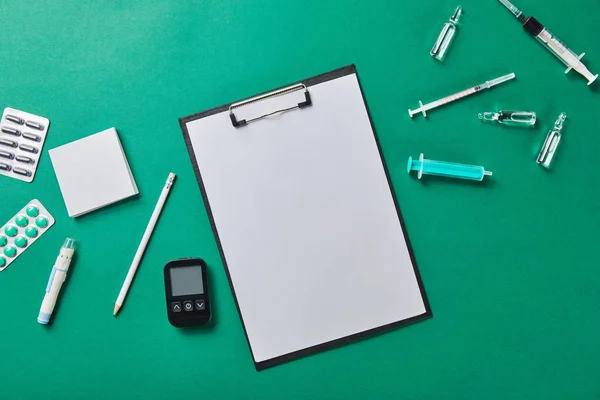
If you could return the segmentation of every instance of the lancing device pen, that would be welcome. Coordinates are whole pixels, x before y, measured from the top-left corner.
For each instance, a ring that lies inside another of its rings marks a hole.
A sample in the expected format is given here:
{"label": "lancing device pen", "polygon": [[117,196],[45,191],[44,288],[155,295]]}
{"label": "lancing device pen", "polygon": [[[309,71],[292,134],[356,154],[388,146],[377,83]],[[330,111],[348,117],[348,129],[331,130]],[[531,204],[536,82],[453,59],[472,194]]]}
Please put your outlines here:
{"label": "lancing device pen", "polygon": [[61,248],[60,252],[52,269],[46,289],[46,291],[37,320],[41,324],[48,324],[49,321],[54,309],[62,285],[66,278],[69,267],[75,251],[75,240],[68,237]]}

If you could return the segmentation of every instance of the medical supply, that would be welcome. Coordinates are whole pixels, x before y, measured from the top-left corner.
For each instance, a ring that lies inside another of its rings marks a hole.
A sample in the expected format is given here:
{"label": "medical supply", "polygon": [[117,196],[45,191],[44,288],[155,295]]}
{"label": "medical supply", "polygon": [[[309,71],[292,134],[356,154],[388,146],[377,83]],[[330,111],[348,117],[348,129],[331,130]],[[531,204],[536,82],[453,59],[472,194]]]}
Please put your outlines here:
{"label": "medical supply", "polygon": [[129,289],[146,248],[160,215],[176,176],[174,173],[170,173],[163,189],[144,233],[140,244],[135,255],[119,294],[114,309],[114,316],[116,316],[122,306]]}
{"label": "medical supply", "polygon": [[423,175],[432,175],[469,180],[482,181],[485,176],[492,176],[492,171],[487,171],[481,166],[462,164],[424,159],[424,154],[421,152],[419,159],[414,161],[412,157],[408,158],[407,172],[414,171],[418,171],[418,178],[421,179]]}
{"label": "medical supply", "polygon": [[41,137],[35,134],[30,133],[26,132],[23,132],[22,135],[25,138],[34,141],[39,142],[41,139]]}
{"label": "medical supply", "polygon": [[536,122],[536,112],[516,111],[500,111],[498,112],[485,112],[478,115],[480,120],[491,122],[498,122],[498,123],[510,126],[534,126]]}
{"label": "medical supply", "polygon": [[39,130],[43,130],[44,129],[44,125],[34,121],[27,120],[25,123],[26,126]]}
{"label": "medical supply", "polygon": [[15,157],[16,160],[20,162],[27,163],[32,163],[35,161],[32,158],[25,156],[20,155],[20,156]]}
{"label": "medical supply", "polygon": [[55,220],[41,203],[36,199],[32,200],[4,225],[0,231],[0,272],[6,268],[19,256],[26,250],[43,234],[54,224]]}
{"label": "medical supply", "polygon": [[570,49],[554,35],[549,31],[537,20],[533,17],[525,17],[520,10],[507,0],[498,0],[514,14],[517,19],[523,23],[523,27],[528,33],[534,37],[553,54],[564,63],[567,67],[565,74],[569,72],[573,69],[585,77],[588,81],[589,86],[598,78],[598,74],[593,75],[580,60],[585,54],[578,55]]}
{"label": "medical supply", "polygon": [[[7,139],[0,138],[0,144],[6,146],[10,147],[15,148],[18,146],[18,143],[14,141]],[[11,159],[14,158],[14,154],[11,153],[7,153],[11,155],[6,157],[7,158]]]}
{"label": "medical supply", "polygon": [[27,182],[32,182],[37,169],[37,165],[41,155],[41,151],[49,128],[49,120],[45,118],[14,109],[10,108],[6,108],[0,121],[0,175],[4,175]]}
{"label": "medical supply", "polygon": [[111,128],[50,150],[49,153],[69,217],[77,217],[131,197],[137,195],[139,191],[132,173],[116,129]]}
{"label": "medical supply", "polygon": [[13,167],[13,172],[19,175],[26,176],[30,175],[29,174],[29,171],[23,168],[14,166],[16,167]]}
{"label": "medical supply", "polygon": [[485,89],[487,89],[515,78],[515,74],[513,73],[491,80],[454,94],[424,105],[420,100],[419,102],[420,108],[413,110],[408,109],[409,116],[412,118],[415,114],[421,112],[425,118],[427,116],[426,112],[430,110],[447,104],[460,99],[479,92]]}
{"label": "medical supply", "polygon": [[24,120],[17,116],[11,115],[6,115],[6,117],[5,117],[7,120],[20,125],[23,125],[24,121]]}
{"label": "medical supply", "polygon": [[38,149],[36,147],[25,144],[21,144],[18,148],[29,153],[35,154],[38,153]]}
{"label": "medical supply", "polygon": [[75,239],[67,238],[64,243],[56,260],[51,272],[44,297],[37,320],[41,324],[48,324],[58,298],[62,285],[66,279],[67,273],[74,255],[75,247]]}
{"label": "medical supply", "polygon": [[446,53],[451,42],[455,35],[457,29],[457,25],[459,20],[462,13],[462,8],[459,4],[455,10],[448,22],[445,23],[431,51],[430,50],[430,55],[436,59],[442,61]]}
{"label": "medical supply", "polygon": [[167,312],[169,322],[176,327],[190,327],[207,325],[211,318],[211,304],[208,285],[207,266],[204,260],[197,258],[185,258],[171,261],[165,265],[164,272]]}
{"label": "medical supply", "polygon": [[564,122],[567,117],[563,111],[559,116],[555,123],[553,128],[549,131],[543,144],[538,155],[536,162],[546,168],[550,168],[552,161],[559,143],[562,137],[562,131],[564,126]]}

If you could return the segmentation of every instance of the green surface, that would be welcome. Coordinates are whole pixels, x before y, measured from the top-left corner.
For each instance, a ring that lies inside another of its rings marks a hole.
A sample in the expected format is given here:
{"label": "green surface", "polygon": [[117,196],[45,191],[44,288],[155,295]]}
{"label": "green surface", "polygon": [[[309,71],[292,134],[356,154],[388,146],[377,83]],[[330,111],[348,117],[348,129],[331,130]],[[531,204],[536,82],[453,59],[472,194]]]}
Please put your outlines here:
{"label": "green surface", "polygon": [[[0,399],[202,398],[207,399],[354,399],[600,399],[600,270],[598,264],[600,113],[599,84],[590,89],[574,71],[565,77],[563,65],[523,31],[516,20],[496,1],[464,0],[460,29],[443,64],[429,57],[429,49],[457,3],[439,0],[425,2],[328,0],[284,1],[249,0],[215,1],[120,0],[67,2],[52,0],[29,2],[7,0],[2,4],[1,89],[2,104],[50,118],[51,126],[34,183],[0,177],[0,222],[6,221],[33,198],[41,200],[58,222],[0,276]],[[352,63],[356,64],[435,318],[343,347],[256,373],[179,127],[178,118]],[[141,193],[138,197],[76,219],[68,218],[47,150],[113,126],[117,129]],[[202,256],[209,264],[216,324],[211,329],[179,330],[170,326],[166,317],[162,269],[167,260],[188,256]],[[597,44],[599,1],[520,0],[517,5],[543,22],[578,53],[588,51],[584,60],[593,72],[600,72],[600,50]],[[114,319],[111,310],[166,177],[171,170],[179,175],[121,314]],[[65,237],[75,237],[81,245],[50,327],[35,322],[51,268]],[[484,183],[416,178],[406,174],[407,157],[422,153],[433,159],[483,165],[495,174]],[[406,109],[513,71],[517,80],[411,121]],[[539,124],[532,130],[481,124],[476,114],[502,108],[538,111]],[[539,167],[533,160],[546,132],[562,110],[569,116],[552,172]]]}

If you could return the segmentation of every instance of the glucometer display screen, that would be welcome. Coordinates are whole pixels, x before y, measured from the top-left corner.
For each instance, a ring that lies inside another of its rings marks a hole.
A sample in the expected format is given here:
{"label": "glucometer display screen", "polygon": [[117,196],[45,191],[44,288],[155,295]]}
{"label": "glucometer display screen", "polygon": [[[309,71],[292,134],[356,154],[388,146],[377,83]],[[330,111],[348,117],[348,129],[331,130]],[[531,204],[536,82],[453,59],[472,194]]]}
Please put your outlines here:
{"label": "glucometer display screen", "polygon": [[171,287],[172,295],[175,296],[196,295],[204,293],[203,287],[202,268],[199,266],[185,266],[187,267],[170,268]]}

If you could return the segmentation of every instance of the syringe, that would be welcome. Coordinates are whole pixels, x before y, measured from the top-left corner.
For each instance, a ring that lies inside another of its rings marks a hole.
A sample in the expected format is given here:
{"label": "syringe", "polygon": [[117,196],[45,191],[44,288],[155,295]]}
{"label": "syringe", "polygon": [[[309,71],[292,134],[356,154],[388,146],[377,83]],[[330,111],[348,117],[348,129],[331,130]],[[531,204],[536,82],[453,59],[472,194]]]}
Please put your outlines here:
{"label": "syringe", "polygon": [[523,27],[527,32],[538,40],[545,47],[568,67],[564,74],[569,72],[573,69],[585,77],[588,81],[588,86],[598,78],[598,75],[593,75],[580,60],[586,54],[584,53],[578,56],[555,36],[549,31],[537,20],[533,17],[525,17],[522,12],[507,0],[499,0],[502,4],[510,10],[515,16],[519,20],[523,23]]}
{"label": "syringe", "polygon": [[418,178],[421,179],[423,175],[434,175],[452,178],[471,180],[478,181],[482,181],[485,176],[492,176],[492,171],[487,171],[481,166],[462,164],[457,163],[431,160],[425,159],[423,153],[421,153],[419,159],[415,160],[411,157],[408,158],[407,172],[418,171]]}
{"label": "syringe", "polygon": [[411,118],[417,113],[421,112],[426,117],[426,112],[432,109],[439,107],[470,95],[492,87],[512,79],[515,78],[515,74],[513,73],[491,80],[454,94],[432,102],[425,105],[420,101],[419,102],[420,108],[413,110],[407,110]]}

